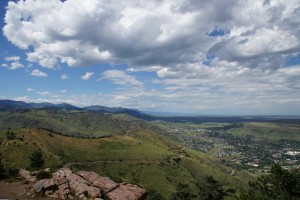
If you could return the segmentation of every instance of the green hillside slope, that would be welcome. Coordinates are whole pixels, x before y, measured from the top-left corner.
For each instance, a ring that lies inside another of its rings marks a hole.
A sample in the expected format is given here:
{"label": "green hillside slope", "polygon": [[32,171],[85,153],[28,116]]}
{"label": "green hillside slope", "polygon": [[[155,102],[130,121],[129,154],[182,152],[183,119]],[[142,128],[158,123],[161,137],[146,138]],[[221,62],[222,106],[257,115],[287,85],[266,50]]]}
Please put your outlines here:
{"label": "green hillside slope", "polygon": [[278,140],[283,139],[291,140],[300,141],[300,128],[299,124],[278,123],[258,123],[250,122],[248,123],[243,123],[243,126],[236,128],[231,129],[230,132],[235,136],[239,136],[252,135],[256,137],[260,137],[267,138],[274,140]]}
{"label": "green hillside slope", "polygon": [[45,167],[57,168],[63,166],[67,166],[76,170],[82,169],[95,171],[102,175],[111,177],[116,181],[125,181],[137,184],[147,189],[148,191],[153,190],[163,195],[167,200],[175,190],[178,183],[187,183],[197,194],[197,185],[204,181],[204,176],[211,175],[227,187],[232,188],[245,188],[249,177],[241,173],[231,175],[231,169],[226,168],[211,160],[204,154],[181,146],[165,137],[147,129],[133,133],[129,133],[122,135],[117,135],[105,138],[93,139],[83,139],[63,136],[52,133],[46,130],[34,128],[22,128],[9,131],[15,133],[15,138],[7,138],[7,130],[0,131],[0,140],[1,144],[0,153],[2,156],[2,163],[7,168],[24,168],[29,166],[29,157],[33,151],[39,149],[43,152],[43,156],[45,160]]}
{"label": "green hillside slope", "polygon": [[46,129],[53,132],[69,136],[85,138],[100,137],[133,132],[139,131],[144,129],[148,127],[149,125],[141,120],[136,119],[132,117],[128,121],[110,114],[99,113],[83,111],[75,111],[53,110],[38,110],[30,109],[30,110],[7,112],[0,112],[0,129],[5,130],[10,128],[10,129],[27,127],[40,128]]}

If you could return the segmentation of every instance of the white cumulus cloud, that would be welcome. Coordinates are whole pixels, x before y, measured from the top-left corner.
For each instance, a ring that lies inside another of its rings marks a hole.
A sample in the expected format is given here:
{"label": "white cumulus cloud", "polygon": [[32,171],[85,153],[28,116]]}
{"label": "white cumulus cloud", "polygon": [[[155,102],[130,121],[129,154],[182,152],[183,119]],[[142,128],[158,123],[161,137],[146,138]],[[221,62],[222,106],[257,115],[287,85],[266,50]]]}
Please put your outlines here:
{"label": "white cumulus cloud", "polygon": [[20,64],[20,57],[18,56],[8,56],[3,59],[9,63],[7,63],[3,64],[0,66],[5,67],[11,70],[15,70],[21,68],[25,67],[24,66],[21,62]]}
{"label": "white cumulus cloud", "polygon": [[121,85],[143,85],[143,83],[137,80],[134,76],[126,74],[126,72],[119,70],[108,70],[104,72],[103,71],[101,79],[100,80],[104,79],[111,80],[113,83]]}
{"label": "white cumulus cloud", "polygon": [[47,77],[47,74],[37,69],[34,69],[31,73],[32,76],[43,77]]}
{"label": "white cumulus cloud", "polygon": [[10,70],[15,70],[21,68],[25,67],[24,66],[23,64],[17,61],[13,62],[8,64],[7,63],[1,64],[1,67],[4,67]]}
{"label": "white cumulus cloud", "polygon": [[[28,51],[27,59],[32,62],[38,62],[42,67],[55,68],[59,62],[66,63],[70,66],[85,66],[102,63],[128,63],[134,66],[172,66],[202,62],[208,53],[223,60],[238,62],[248,67],[278,68],[284,61],[287,55],[293,55],[300,52],[300,31],[296,27],[300,26],[299,16],[300,2],[296,0],[283,1],[277,0],[269,1],[240,1],[230,0],[223,2],[216,0],[206,1],[188,0],[184,1],[178,0],[149,1],[129,0],[120,1],[112,0],[108,2],[104,0],[88,0],[84,1],[74,0],[63,1],[59,0],[26,0],[15,2],[9,2],[7,9],[3,31],[8,40],[20,48],[25,49],[32,47],[32,51]],[[224,35],[220,34],[213,38],[213,31],[223,31]],[[272,58],[278,58],[276,63],[272,63]]]}
{"label": "white cumulus cloud", "polygon": [[33,88],[28,87],[26,90],[26,91],[31,92],[35,91],[34,90]]}
{"label": "white cumulus cloud", "polygon": [[10,69],[13,70],[18,69],[24,67],[24,65],[18,62],[15,62],[11,63]]}
{"label": "white cumulus cloud", "polygon": [[[114,95],[106,95],[107,99],[114,100],[114,106],[125,104],[130,106],[156,105],[157,109],[167,108],[171,111],[174,107],[183,110],[194,110],[223,109],[224,114],[232,108],[245,108],[254,105],[246,111],[262,111],[273,110],[267,105],[274,105],[276,109],[291,108],[294,113],[299,112],[300,86],[299,62],[288,62],[300,58],[300,0],[294,0],[264,0],[246,1],[228,0],[224,1],[214,0],[150,0],[146,1],[134,0],[87,0],[83,1],[77,0],[24,0],[15,2],[9,1],[4,20],[3,34],[12,43],[25,51],[29,62],[37,62],[40,66],[50,68],[60,68],[60,63],[66,63],[69,67],[80,66],[87,67],[95,64],[118,65],[128,65],[127,71],[113,69],[104,71],[99,80],[108,80],[120,86],[133,86],[126,92],[127,87],[119,87]],[[22,65],[17,55],[4,58],[3,67],[15,69]],[[142,72],[156,76],[152,82],[154,90],[145,91],[141,76]],[[94,72],[87,72],[80,77],[85,81],[93,77]],[[32,75],[46,76],[48,75],[38,70],[33,70]],[[62,74],[61,79],[68,79],[68,74]],[[132,88],[138,88],[133,92]]]}
{"label": "white cumulus cloud", "polygon": [[68,75],[64,74],[61,75],[61,80],[65,80],[69,78]]}
{"label": "white cumulus cloud", "polygon": [[88,80],[93,76],[94,72],[86,72],[85,74],[81,76],[81,79],[84,80]]}
{"label": "white cumulus cloud", "polygon": [[18,56],[12,56],[8,57],[5,57],[5,60],[8,61],[19,61],[20,59],[20,57]]}

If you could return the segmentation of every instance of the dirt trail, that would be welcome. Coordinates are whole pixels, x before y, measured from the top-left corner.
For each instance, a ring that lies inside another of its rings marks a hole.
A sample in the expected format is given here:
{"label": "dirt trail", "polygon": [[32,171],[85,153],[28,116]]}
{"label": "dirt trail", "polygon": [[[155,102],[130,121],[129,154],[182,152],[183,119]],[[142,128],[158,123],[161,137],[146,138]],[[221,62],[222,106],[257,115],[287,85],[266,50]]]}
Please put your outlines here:
{"label": "dirt trail", "polygon": [[26,187],[27,189],[29,185],[24,184],[24,182],[23,181],[11,182],[12,183],[8,182],[0,181],[0,199],[20,200],[29,200],[33,199],[38,200],[52,200],[54,199],[43,197],[38,197],[32,198],[34,197],[27,196],[26,191]]}
{"label": "dirt trail", "polygon": [[120,164],[124,163],[141,164],[157,164],[161,163],[162,160],[119,160],[109,161],[98,160],[94,161],[80,162],[78,162],[65,164],[67,165],[63,166],[67,168],[73,165],[85,165],[101,163],[116,163]]}

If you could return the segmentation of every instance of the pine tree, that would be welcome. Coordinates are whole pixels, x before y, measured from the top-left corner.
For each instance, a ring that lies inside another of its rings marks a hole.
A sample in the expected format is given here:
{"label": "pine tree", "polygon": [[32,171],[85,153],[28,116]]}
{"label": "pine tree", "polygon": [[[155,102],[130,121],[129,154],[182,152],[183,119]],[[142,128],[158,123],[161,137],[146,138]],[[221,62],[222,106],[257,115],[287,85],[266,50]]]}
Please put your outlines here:
{"label": "pine tree", "polygon": [[40,150],[36,150],[38,151],[35,151],[31,154],[30,159],[31,163],[30,161],[30,167],[33,169],[37,169],[41,168],[44,164],[44,161],[42,152]]}
{"label": "pine tree", "polygon": [[221,200],[225,198],[225,196],[229,196],[233,194],[235,191],[231,189],[226,190],[224,189],[222,184],[212,176],[207,176],[205,177],[205,181],[204,183],[200,183],[198,184],[199,192],[199,196],[201,200]]}
{"label": "pine tree", "polygon": [[151,191],[147,192],[147,196],[146,200],[163,200],[163,199],[162,195],[156,192],[157,191],[149,190]]}
{"label": "pine tree", "polygon": [[5,177],[6,173],[5,175],[6,171],[7,170],[5,170],[3,165],[2,162],[2,158],[0,158],[0,180],[1,180],[5,179],[6,175]]}
{"label": "pine tree", "polygon": [[300,194],[300,173],[297,171],[289,171],[281,168],[279,164],[272,165],[272,167],[269,175],[259,177],[256,181],[249,183],[250,189],[247,191],[241,194],[240,200],[262,200],[266,199],[283,200],[299,200]]}
{"label": "pine tree", "polygon": [[182,183],[178,184],[176,188],[176,192],[171,195],[171,200],[191,200],[195,198],[196,196],[192,193],[191,192],[189,186],[187,184],[183,184]]}

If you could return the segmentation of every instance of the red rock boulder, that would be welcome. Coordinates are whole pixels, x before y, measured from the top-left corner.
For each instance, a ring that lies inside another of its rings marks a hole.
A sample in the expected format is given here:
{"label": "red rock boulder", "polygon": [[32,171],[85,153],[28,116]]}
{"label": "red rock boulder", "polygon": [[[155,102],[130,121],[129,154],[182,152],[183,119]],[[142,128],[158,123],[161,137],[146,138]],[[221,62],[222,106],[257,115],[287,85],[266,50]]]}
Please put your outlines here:
{"label": "red rock boulder", "polygon": [[106,194],[108,200],[139,200],[143,199],[146,194],[146,191],[138,186],[126,183],[122,183],[115,189],[111,191]]}

